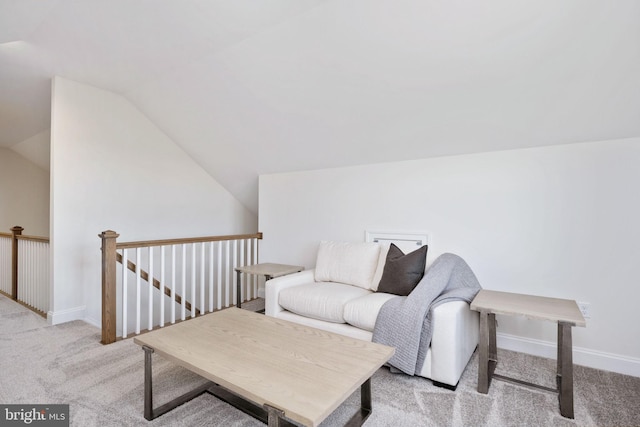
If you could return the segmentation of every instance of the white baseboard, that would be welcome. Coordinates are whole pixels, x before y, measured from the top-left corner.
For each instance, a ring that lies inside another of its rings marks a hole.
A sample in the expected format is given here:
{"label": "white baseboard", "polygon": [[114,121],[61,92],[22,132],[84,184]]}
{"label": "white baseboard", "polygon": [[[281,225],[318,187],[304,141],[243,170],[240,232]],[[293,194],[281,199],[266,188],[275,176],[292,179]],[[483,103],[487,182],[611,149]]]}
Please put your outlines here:
{"label": "white baseboard", "polygon": [[85,317],[83,320],[87,323],[94,326],[98,328],[101,328],[101,320],[97,320],[93,318],[89,317]]}
{"label": "white baseboard", "polygon": [[47,320],[50,325],[54,325],[64,323],[75,320],[84,320],[86,310],[86,306],[80,306],[78,307],[56,311],[49,311],[47,314]]}
{"label": "white baseboard", "polygon": [[[640,359],[573,346],[573,360],[574,364],[618,373],[631,376],[640,377]],[[504,349],[555,359],[557,355],[556,343],[545,341],[526,338],[505,334],[497,333],[497,346]]]}

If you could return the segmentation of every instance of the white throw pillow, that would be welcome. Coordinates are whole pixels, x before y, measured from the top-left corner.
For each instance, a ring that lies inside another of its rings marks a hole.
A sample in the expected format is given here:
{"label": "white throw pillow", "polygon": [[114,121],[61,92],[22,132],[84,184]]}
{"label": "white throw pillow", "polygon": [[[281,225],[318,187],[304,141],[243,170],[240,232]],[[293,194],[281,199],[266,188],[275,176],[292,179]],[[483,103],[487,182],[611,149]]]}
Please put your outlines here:
{"label": "white throw pillow", "polygon": [[322,241],[319,247],[315,270],[315,280],[318,282],[335,282],[347,284],[360,287],[366,289],[370,289],[379,259],[380,247],[377,243],[367,242],[358,243],[344,242],[336,242]]}
{"label": "white throw pillow", "polygon": [[351,325],[368,331],[373,332],[378,314],[383,305],[389,300],[398,296],[393,294],[383,293],[371,293],[371,294],[357,298],[346,303],[344,307],[344,313],[343,315],[345,322]]}
{"label": "white throw pillow", "polygon": [[380,281],[382,277],[386,260],[390,245],[389,243],[380,243],[380,252],[376,270],[374,276],[372,280],[371,291],[377,291]]}

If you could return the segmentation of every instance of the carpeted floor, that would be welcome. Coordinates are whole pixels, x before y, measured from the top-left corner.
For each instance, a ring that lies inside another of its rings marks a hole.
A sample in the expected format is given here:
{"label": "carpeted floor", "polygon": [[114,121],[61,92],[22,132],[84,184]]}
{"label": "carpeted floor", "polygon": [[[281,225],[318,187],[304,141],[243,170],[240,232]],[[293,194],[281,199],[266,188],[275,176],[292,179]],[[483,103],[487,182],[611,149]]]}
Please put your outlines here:
{"label": "carpeted floor", "polygon": [[[0,358],[2,369],[0,377],[0,403],[33,404],[70,403],[71,425],[84,427],[101,426],[259,426],[263,424],[209,395],[205,394],[151,422],[143,419],[143,351],[130,339],[106,346],[100,345],[100,330],[81,321],[49,327],[44,319],[0,294]],[[388,369],[382,368],[375,374],[372,384],[373,412],[365,426],[640,426],[640,378],[626,376],[579,366],[575,366],[575,421],[559,416],[557,395],[496,381],[492,383],[488,396],[476,392],[477,360],[475,355],[463,375],[456,392],[433,386],[430,381],[422,378],[391,374]],[[157,406],[203,383],[202,379],[154,355],[154,401]],[[500,373],[554,386],[555,361],[513,352],[499,350]],[[359,406],[359,392],[355,393],[323,423],[323,427],[342,425]]]}

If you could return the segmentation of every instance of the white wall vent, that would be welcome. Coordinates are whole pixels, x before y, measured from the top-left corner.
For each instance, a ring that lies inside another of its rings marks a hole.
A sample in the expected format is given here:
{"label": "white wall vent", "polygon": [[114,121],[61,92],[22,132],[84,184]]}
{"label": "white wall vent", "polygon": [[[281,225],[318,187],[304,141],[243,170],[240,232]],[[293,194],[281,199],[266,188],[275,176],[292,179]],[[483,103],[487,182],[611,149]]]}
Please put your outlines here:
{"label": "white wall vent", "polygon": [[365,231],[365,242],[371,242],[384,243],[388,244],[393,243],[405,253],[408,253],[420,248],[421,246],[429,244],[429,237],[428,233],[422,232],[398,232],[376,231]]}

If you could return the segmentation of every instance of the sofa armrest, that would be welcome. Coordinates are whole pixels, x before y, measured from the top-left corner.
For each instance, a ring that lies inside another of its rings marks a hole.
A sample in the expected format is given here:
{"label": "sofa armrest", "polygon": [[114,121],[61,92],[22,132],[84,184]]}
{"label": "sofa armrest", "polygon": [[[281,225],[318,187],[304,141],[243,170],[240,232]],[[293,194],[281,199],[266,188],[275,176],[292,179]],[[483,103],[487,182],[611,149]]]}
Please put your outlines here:
{"label": "sofa armrest", "polygon": [[469,304],[463,301],[453,301],[437,306],[432,313],[432,317],[431,366],[431,380],[455,386],[477,346],[479,339],[479,313],[471,310]]}
{"label": "sofa armrest", "polygon": [[276,317],[277,313],[285,310],[279,305],[279,292],[286,288],[303,284],[314,282],[314,269],[310,270],[306,270],[296,273],[279,277],[269,280],[265,283],[265,314],[272,317]]}

